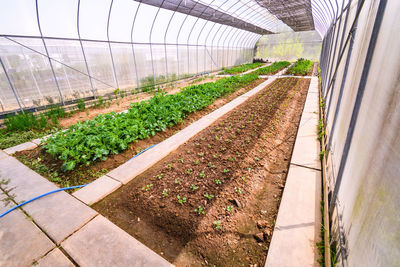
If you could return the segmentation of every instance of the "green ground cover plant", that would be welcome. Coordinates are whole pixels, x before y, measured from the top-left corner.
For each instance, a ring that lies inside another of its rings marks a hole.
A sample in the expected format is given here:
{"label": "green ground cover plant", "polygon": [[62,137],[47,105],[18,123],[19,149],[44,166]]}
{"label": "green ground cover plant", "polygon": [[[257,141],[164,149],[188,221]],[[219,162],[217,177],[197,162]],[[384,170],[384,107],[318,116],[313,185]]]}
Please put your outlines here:
{"label": "green ground cover plant", "polygon": [[268,66],[261,68],[258,69],[251,73],[253,73],[259,75],[267,75],[272,74],[290,65],[290,62],[286,61],[278,61],[280,62],[276,62]]}
{"label": "green ground cover plant", "polygon": [[248,64],[244,64],[225,69],[222,69],[223,71],[217,74],[223,75],[221,74],[236,74],[245,72],[248,70],[256,68],[261,66],[265,63],[246,63]]}
{"label": "green ground cover plant", "polygon": [[288,69],[286,73],[288,74],[297,75],[307,75],[309,71],[313,64],[314,63],[310,60],[308,60],[301,58],[294,63],[294,65],[289,68]]}
{"label": "green ground cover plant", "polygon": [[70,126],[66,131],[57,133],[47,139],[46,144],[43,145],[46,151],[54,157],[63,161],[62,171],[73,170],[78,165],[89,165],[94,161],[99,159],[106,160],[110,154],[116,154],[127,149],[129,143],[134,142],[140,139],[145,139],[182,121],[189,114],[202,109],[214,102],[218,98],[233,92],[238,89],[250,84],[259,78],[257,74],[248,74],[241,76],[234,76],[221,79],[215,82],[206,83],[198,85],[193,85],[183,88],[181,92],[176,94],[170,95],[163,93],[156,93],[151,99],[137,103],[132,103],[127,113],[113,113],[99,115],[93,119]]}

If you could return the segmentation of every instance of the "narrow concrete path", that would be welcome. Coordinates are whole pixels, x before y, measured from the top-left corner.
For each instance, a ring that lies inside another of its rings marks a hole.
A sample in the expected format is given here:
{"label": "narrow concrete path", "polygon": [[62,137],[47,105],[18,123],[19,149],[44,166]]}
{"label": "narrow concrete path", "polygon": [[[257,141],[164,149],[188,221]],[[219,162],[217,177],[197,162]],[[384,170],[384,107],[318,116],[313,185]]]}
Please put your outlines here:
{"label": "narrow concrete path", "polygon": [[300,123],[283,194],[265,266],[267,267],[312,266],[320,266],[317,262],[318,257],[318,252],[316,244],[320,239],[321,215],[320,211],[321,191],[321,167],[319,157],[319,145],[317,129],[319,113],[318,77],[312,77]]}
{"label": "narrow concrete path", "polygon": [[[61,191],[36,200],[25,205],[0,218],[0,266],[28,266],[34,264],[38,264],[42,266],[75,266],[70,259],[82,266],[129,266],[133,265],[146,266],[171,266],[167,261],[129,235],[85,204],[66,192]],[[0,181],[1,191],[0,214],[14,206],[39,195],[58,189],[58,187],[11,156],[0,150]]]}

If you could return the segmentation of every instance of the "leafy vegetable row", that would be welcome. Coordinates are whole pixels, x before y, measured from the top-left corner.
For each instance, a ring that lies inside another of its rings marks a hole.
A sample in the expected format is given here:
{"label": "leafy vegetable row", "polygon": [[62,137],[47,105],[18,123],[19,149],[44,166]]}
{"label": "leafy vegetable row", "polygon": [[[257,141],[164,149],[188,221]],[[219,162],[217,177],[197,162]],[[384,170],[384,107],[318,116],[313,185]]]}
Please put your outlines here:
{"label": "leafy vegetable row", "polygon": [[259,63],[250,63],[244,64],[237,66],[226,69],[222,69],[225,71],[218,74],[236,74],[240,73],[245,72],[248,70],[256,68],[261,66],[265,63],[261,63],[257,62]]}
{"label": "leafy vegetable row", "polygon": [[290,65],[290,62],[286,61],[279,61],[281,62],[276,62],[266,67],[260,68],[256,70],[253,72],[252,73],[259,75],[264,75],[273,74],[286,67]]}
{"label": "leafy vegetable row", "polygon": [[297,60],[294,65],[289,68],[288,69],[286,73],[286,74],[301,75],[303,76],[308,74],[309,71],[313,63],[311,60],[306,60],[302,58],[301,58]]}
{"label": "leafy vegetable row", "polygon": [[155,135],[157,131],[162,131],[182,121],[188,114],[204,108],[214,102],[214,100],[249,84],[258,79],[258,75],[254,74],[248,74],[241,76],[234,76],[226,78],[213,82],[189,86],[185,88],[179,93],[171,95],[158,93],[148,100],[132,104],[126,113],[116,113],[102,114],[93,119],[70,126],[65,132],[60,132],[50,137],[43,146],[52,156],[63,161],[62,170],[65,171],[74,169],[76,165],[84,164],[89,165],[94,161],[98,159],[105,160],[111,154],[115,154],[127,149],[129,143]]}

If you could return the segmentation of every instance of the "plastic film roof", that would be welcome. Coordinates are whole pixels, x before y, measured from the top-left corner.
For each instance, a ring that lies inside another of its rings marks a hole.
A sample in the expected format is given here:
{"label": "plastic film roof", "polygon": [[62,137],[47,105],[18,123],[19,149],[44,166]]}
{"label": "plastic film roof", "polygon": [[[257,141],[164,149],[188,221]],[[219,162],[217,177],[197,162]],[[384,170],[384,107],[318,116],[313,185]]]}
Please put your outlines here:
{"label": "plastic film roof", "polygon": [[51,99],[62,104],[84,97],[95,97],[106,94],[117,88],[131,90],[173,81],[206,72],[213,72],[225,67],[252,61],[255,45],[262,35],[315,29],[323,36],[348,1],[298,0],[290,1],[252,0],[75,0],[2,0],[0,11],[0,112],[41,106],[48,103],[42,99]]}

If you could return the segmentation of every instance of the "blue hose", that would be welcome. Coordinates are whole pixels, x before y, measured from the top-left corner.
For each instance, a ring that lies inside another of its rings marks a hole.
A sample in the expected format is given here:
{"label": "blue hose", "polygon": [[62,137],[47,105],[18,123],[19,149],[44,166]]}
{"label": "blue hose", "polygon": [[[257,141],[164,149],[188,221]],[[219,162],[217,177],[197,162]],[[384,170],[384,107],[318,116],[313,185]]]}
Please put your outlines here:
{"label": "blue hose", "polygon": [[72,189],[76,188],[80,188],[85,186],[88,184],[84,184],[84,185],[73,186],[59,189],[48,192],[39,196],[33,198],[18,205],[6,211],[1,214],[0,213],[0,218],[1,218],[12,211],[26,204],[43,197],[56,192]]}
{"label": "blue hose", "polygon": [[146,151],[157,145],[159,145],[157,144],[159,143],[155,144],[143,150],[128,160],[129,161],[135,158]]}
{"label": "blue hose", "polygon": [[[12,208],[1,214],[0,213],[0,218],[1,218],[12,211],[26,204],[43,197],[56,192],[72,189],[79,188],[86,186],[88,184],[84,184],[84,185],[73,186],[59,189],[55,190],[49,192],[33,198],[18,205]],[[130,159],[128,161],[138,156],[148,150],[157,145],[159,143],[157,143],[143,150],[134,156]]]}

